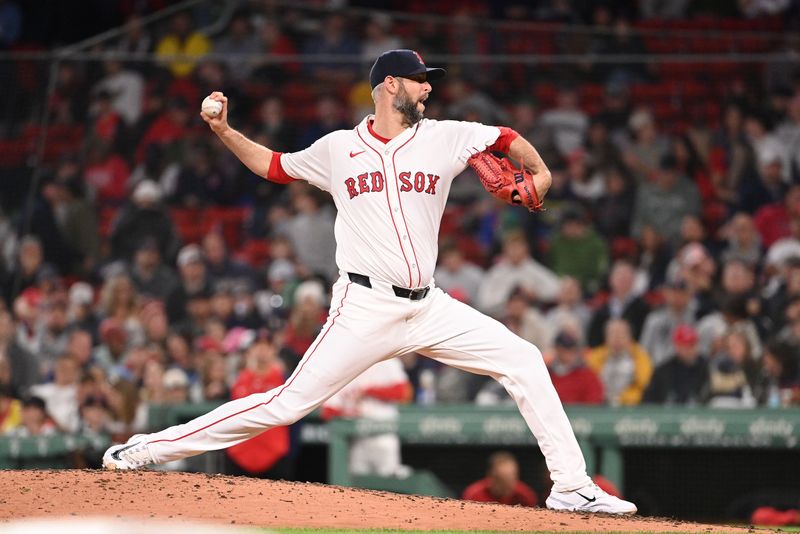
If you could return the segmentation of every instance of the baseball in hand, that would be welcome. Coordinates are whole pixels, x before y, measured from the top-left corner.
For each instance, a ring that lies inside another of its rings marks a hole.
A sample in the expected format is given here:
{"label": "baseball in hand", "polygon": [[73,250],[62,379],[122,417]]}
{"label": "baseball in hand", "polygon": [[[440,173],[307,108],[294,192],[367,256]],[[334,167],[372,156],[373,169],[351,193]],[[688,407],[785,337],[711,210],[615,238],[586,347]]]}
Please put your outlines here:
{"label": "baseball in hand", "polygon": [[202,102],[201,106],[201,110],[207,115],[213,118],[218,116],[222,111],[223,107],[222,103],[207,96]]}

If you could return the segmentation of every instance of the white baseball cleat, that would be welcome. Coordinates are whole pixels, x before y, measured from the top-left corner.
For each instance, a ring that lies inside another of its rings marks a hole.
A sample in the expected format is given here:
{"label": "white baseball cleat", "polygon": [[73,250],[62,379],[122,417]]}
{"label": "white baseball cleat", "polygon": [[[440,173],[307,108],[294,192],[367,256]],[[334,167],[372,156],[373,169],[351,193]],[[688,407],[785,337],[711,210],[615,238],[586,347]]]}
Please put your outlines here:
{"label": "white baseball cleat", "polygon": [[547,508],[555,510],[586,512],[598,512],[614,514],[632,514],[637,512],[637,508],[633,503],[620,499],[605,492],[593,482],[581,488],[573,491],[565,492],[552,491],[546,501]]}
{"label": "white baseball cleat", "polygon": [[154,463],[153,459],[149,451],[143,434],[138,434],[133,436],[124,444],[111,446],[104,454],[103,459],[103,466],[109,470],[128,470],[137,469],[143,466]]}

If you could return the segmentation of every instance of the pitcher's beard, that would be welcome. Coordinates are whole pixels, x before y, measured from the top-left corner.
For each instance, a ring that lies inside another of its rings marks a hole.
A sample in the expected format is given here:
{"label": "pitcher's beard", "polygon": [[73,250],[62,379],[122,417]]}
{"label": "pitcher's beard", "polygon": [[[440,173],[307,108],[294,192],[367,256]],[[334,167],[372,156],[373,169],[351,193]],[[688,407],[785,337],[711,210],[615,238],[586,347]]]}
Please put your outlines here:
{"label": "pitcher's beard", "polygon": [[396,96],[393,103],[394,108],[402,114],[404,127],[411,127],[420,121],[423,117],[423,112],[418,110],[416,103],[411,100],[408,94],[401,85],[401,89]]}

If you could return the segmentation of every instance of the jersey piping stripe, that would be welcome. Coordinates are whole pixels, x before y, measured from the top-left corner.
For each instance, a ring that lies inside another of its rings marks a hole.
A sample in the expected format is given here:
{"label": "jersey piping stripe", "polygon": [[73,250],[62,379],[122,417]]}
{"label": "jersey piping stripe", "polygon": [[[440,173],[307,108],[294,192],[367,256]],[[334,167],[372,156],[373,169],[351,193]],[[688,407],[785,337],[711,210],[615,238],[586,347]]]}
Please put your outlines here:
{"label": "jersey piping stripe", "polygon": [[412,251],[416,264],[418,277],[418,281],[415,287],[419,287],[421,284],[421,269],[416,254],[410,232],[407,225],[407,221],[405,217],[399,189],[398,178],[395,160],[396,153],[411,141],[416,135],[419,129],[420,124],[417,123],[414,133],[409,139],[394,151],[392,155],[393,171],[395,176],[396,190],[399,206],[400,204],[401,213]]}
{"label": "jersey piping stripe", "polygon": [[330,331],[335,323],[336,319],[339,317],[352,282],[348,282],[343,296],[339,306],[336,311],[336,315],[332,318],[330,324],[317,343],[308,355],[304,362],[297,368],[288,381],[284,384],[283,388],[266,401],[232,414],[228,415],[201,428],[174,439],[164,439],[148,442],[147,445],[165,442],[175,442],[184,439],[233,417],[245,413],[262,406],[266,406],[281,394],[286,388],[290,386],[305,366],[311,359],[316,350]]}
{"label": "jersey piping stripe", "polygon": [[[402,243],[396,223],[392,214],[391,205],[389,201],[388,185],[388,181],[386,181],[387,185],[385,189],[386,193],[387,208],[395,230],[400,248],[407,266],[409,277],[409,287],[412,287],[412,279],[411,268]],[[356,126],[355,131],[365,145],[376,153],[381,160],[382,164],[384,178],[387,176],[384,160],[379,151],[366,142],[358,128]]]}

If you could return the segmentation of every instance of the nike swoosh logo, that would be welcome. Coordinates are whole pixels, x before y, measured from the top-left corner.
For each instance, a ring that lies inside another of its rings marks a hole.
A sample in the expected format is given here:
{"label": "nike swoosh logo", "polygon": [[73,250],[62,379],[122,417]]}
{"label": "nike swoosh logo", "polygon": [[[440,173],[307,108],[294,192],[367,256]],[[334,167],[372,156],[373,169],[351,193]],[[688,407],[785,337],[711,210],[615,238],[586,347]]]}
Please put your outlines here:
{"label": "nike swoosh logo", "polygon": [[118,449],[112,453],[111,454],[112,459],[119,461],[121,461],[121,458],[119,457],[120,453],[137,445],[138,445],[138,443],[134,443],[122,448]]}
{"label": "nike swoosh logo", "polygon": [[352,158],[360,154],[365,152],[365,150],[363,150],[359,152],[355,152],[355,153],[351,151],[350,153],[350,157]]}
{"label": "nike swoosh logo", "polygon": [[596,497],[592,497],[591,499],[576,491],[576,493],[587,501],[591,503],[596,501]]}

